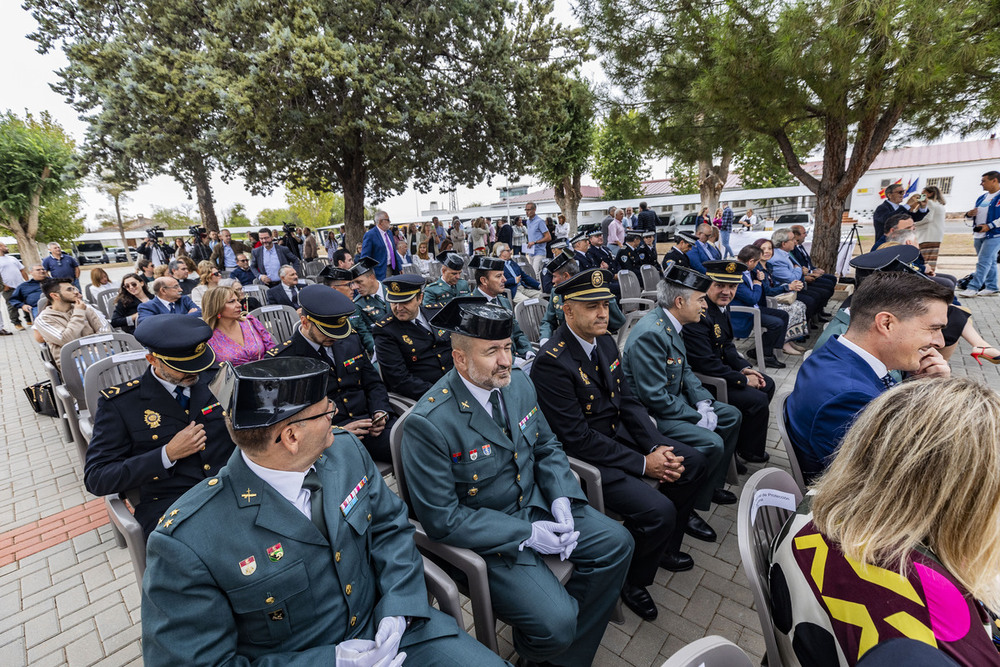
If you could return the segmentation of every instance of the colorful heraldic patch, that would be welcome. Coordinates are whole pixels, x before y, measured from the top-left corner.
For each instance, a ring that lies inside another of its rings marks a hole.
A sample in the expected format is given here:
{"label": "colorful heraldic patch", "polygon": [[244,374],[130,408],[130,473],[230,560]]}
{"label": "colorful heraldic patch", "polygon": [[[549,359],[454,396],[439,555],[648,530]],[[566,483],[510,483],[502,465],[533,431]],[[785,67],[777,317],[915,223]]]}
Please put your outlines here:
{"label": "colorful heraldic patch", "polygon": [[364,354],[357,354],[356,356],[346,360],[342,363],[345,368],[354,365]]}
{"label": "colorful heraldic patch", "polygon": [[269,558],[272,562],[276,562],[280,560],[284,556],[283,549],[281,543],[277,543],[266,550]]}
{"label": "colorful heraldic patch", "polygon": [[357,501],[357,498],[360,492],[368,482],[368,478],[366,475],[354,488],[341,504],[340,509],[345,518],[353,508]]}
{"label": "colorful heraldic patch", "polygon": [[492,452],[491,445],[487,444],[486,444],[481,447],[482,454],[485,456],[489,456]]}
{"label": "colorful heraldic patch", "polygon": [[469,451],[469,458],[472,462],[473,461],[477,460],[478,456],[478,451],[477,449],[473,449]]}
{"label": "colorful heraldic patch", "polygon": [[620,359],[616,359],[609,367],[609,371],[613,373],[620,363]]}
{"label": "colorful heraldic patch", "polygon": [[257,567],[256,562],[254,556],[250,556],[244,560],[239,563],[240,571],[246,576],[250,576],[255,572]]}
{"label": "colorful heraldic patch", "polygon": [[461,461],[463,456],[463,452],[456,452],[451,455],[451,458],[454,463],[457,463]]}
{"label": "colorful heraldic patch", "polygon": [[520,420],[518,424],[520,429],[523,431],[527,423],[533,415],[537,413],[538,409],[537,404],[531,411]]}

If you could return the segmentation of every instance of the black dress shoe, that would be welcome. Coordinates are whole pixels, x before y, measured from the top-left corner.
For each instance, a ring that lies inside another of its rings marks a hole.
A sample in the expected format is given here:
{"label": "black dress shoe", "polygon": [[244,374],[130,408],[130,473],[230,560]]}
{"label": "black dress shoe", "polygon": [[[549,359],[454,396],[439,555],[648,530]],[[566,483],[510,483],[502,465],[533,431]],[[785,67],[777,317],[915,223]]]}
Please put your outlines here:
{"label": "black dress shoe", "polygon": [[723,505],[736,504],[738,501],[738,497],[733,493],[722,488],[718,488],[713,491],[712,503]]}
{"label": "black dress shoe", "polygon": [[830,321],[834,318],[824,312],[822,312],[817,315],[817,319],[821,322],[828,322]]}
{"label": "black dress shoe", "polygon": [[738,458],[736,460],[736,469],[738,474],[741,475],[747,474],[748,470],[747,466]]}
{"label": "black dress shoe", "polygon": [[741,452],[737,452],[738,456],[748,462],[753,463],[766,463],[769,459],[769,454],[765,452],[761,455],[745,454]]}
{"label": "black dress shoe", "polygon": [[689,535],[697,539],[708,542],[715,542],[717,538],[717,534],[712,527],[693,511],[692,511],[687,521],[685,528],[685,532]]}
{"label": "black dress shoe", "polygon": [[764,357],[765,367],[770,368],[778,368],[776,369],[786,368],[786,364],[780,361],[772,353],[772,355]]}
{"label": "black dress shoe", "polygon": [[643,619],[650,621],[656,618],[658,614],[657,607],[646,589],[626,582],[621,593],[621,597],[626,606]]}
{"label": "black dress shoe", "polygon": [[661,557],[659,566],[667,570],[673,572],[681,572],[689,570],[693,568],[694,560],[690,555],[679,552],[674,552],[670,553],[666,553]]}

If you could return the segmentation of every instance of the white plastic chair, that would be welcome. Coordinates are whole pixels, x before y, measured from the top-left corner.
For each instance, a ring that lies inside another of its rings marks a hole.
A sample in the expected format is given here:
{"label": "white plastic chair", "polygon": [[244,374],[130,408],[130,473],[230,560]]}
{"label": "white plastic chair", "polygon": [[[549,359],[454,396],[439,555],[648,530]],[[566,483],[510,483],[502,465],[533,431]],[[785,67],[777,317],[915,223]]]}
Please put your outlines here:
{"label": "white plastic chair", "polygon": [[742,649],[725,638],[718,636],[709,636],[695,641],[682,648],[661,665],[661,667],[753,667],[753,662]]}

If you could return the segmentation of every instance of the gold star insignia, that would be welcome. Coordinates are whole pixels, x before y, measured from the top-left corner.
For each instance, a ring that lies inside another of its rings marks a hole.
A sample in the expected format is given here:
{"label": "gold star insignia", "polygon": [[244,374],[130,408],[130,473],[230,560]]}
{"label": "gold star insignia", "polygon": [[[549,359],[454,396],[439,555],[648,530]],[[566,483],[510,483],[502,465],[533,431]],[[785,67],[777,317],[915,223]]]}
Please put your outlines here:
{"label": "gold star insignia", "polygon": [[172,519],[168,519],[164,524],[164,527],[169,527],[173,522],[173,520]]}
{"label": "gold star insignia", "polygon": [[178,514],[179,512],[179,510],[175,509],[170,513],[170,516],[174,516]]}

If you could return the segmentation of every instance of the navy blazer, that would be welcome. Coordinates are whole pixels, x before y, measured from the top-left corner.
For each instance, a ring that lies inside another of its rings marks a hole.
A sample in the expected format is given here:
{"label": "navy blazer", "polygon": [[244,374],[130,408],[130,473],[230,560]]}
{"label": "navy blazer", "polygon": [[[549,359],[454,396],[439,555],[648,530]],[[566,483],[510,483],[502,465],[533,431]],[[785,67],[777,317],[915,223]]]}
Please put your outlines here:
{"label": "navy blazer", "polygon": [[[277,249],[277,251],[281,266],[290,265],[294,267],[297,273],[300,271],[300,265],[299,258],[287,248],[276,243],[272,246]],[[251,270],[255,277],[259,278],[262,275],[266,275],[266,271],[263,261],[263,246],[259,246],[252,250]]]}
{"label": "navy blazer", "polygon": [[[369,257],[377,261],[378,265],[373,270],[377,278],[380,282],[384,280],[388,271],[389,261],[387,250],[382,231],[376,226],[364,233],[362,244],[362,249],[361,256]],[[395,248],[393,251],[396,255],[396,264],[397,268],[401,267],[403,262]],[[394,242],[394,237],[390,234],[390,239]]]}
{"label": "navy blazer", "polygon": [[885,222],[896,213],[907,213],[917,223],[929,214],[929,210],[921,212],[920,211],[912,212],[905,204],[901,204],[898,208],[894,208],[890,201],[884,200],[873,212],[873,224],[876,239],[883,236],[885,232]]}
{"label": "navy blazer", "polygon": [[[744,274],[743,281],[738,285],[736,294],[733,300],[733,305],[749,307],[759,307],[766,304],[762,285],[753,285],[752,278]],[[753,330],[753,318],[751,314],[730,311],[730,317],[734,338],[748,338]]]}
{"label": "navy blazer", "polygon": [[525,274],[518,264],[513,260],[507,260],[504,265],[505,288],[510,290],[512,300],[516,293],[519,284],[516,280],[516,276],[521,276],[521,283],[533,289],[541,289],[540,283],[529,275]]}
{"label": "navy blazer", "polygon": [[[283,283],[279,283],[271,287],[267,291],[269,305],[286,305],[297,309],[300,306],[297,304],[293,304],[285,291]],[[298,284],[297,288],[300,293],[303,286]]]}
{"label": "navy blazer", "polygon": [[704,261],[721,260],[721,253],[713,246],[699,242],[694,245],[691,250],[687,252],[687,256],[690,261],[691,268],[701,273],[705,273]]}
{"label": "navy blazer", "polygon": [[815,351],[800,367],[793,390],[787,401],[786,412],[789,433],[804,473],[815,474],[824,470],[846,432],[857,415],[875,398],[885,391],[885,386],[866,361],[839,341],[839,337],[832,337],[824,346]]}
{"label": "navy blazer", "polygon": [[[160,314],[170,314],[169,309],[156,297],[138,305],[136,324],[140,323],[147,317]],[[201,310],[192,300],[188,295],[183,295],[178,302],[178,308],[179,314],[188,314],[193,307],[197,312],[191,314],[200,318],[202,314]]]}

